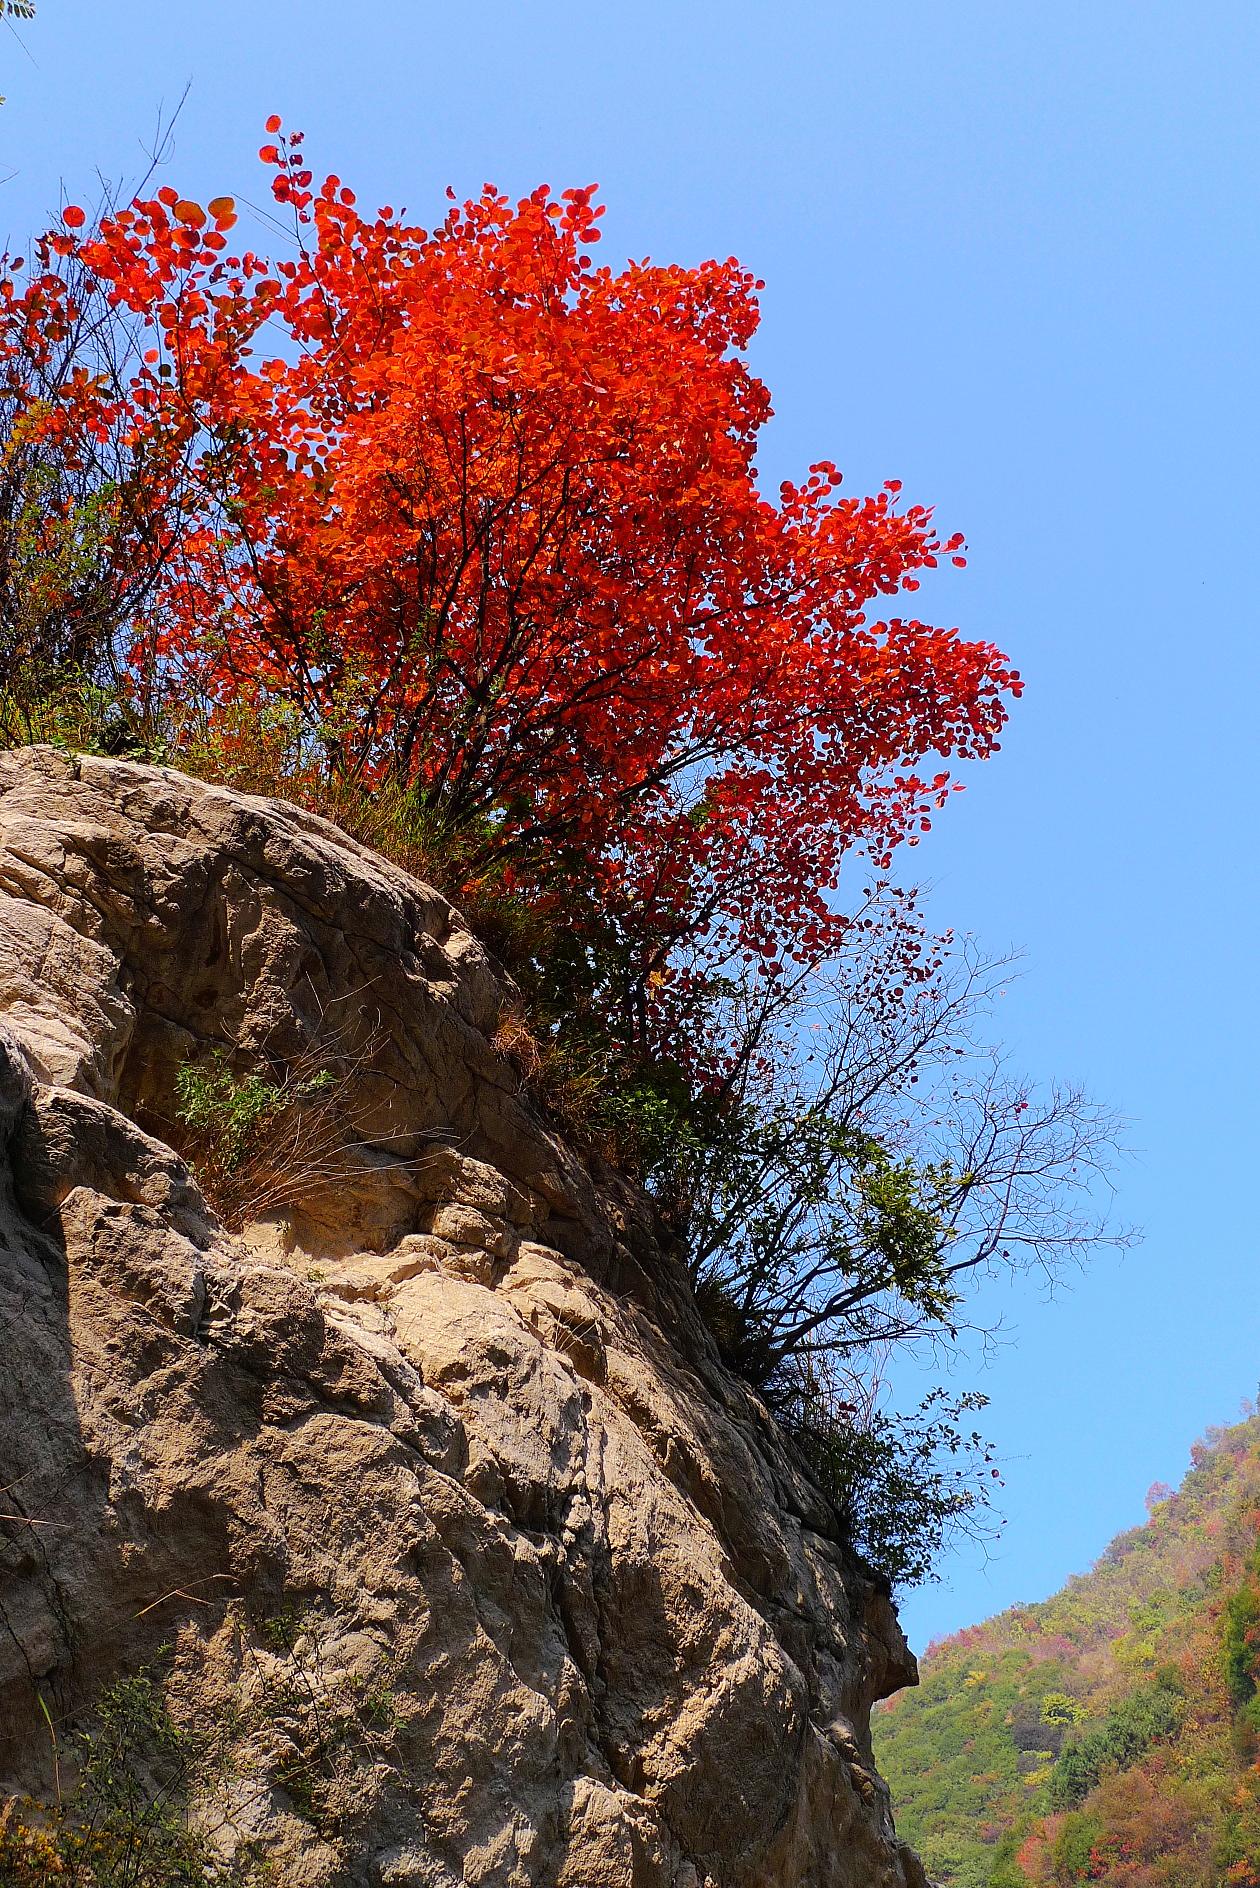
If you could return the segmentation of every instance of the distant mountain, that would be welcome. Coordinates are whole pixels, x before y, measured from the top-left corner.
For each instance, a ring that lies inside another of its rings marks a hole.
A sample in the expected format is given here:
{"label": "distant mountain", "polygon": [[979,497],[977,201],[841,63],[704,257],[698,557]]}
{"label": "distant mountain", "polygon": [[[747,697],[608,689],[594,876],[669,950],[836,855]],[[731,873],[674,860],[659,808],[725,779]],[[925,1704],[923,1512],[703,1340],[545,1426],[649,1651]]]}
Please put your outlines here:
{"label": "distant mountain", "polygon": [[901,1693],[878,1710],[873,1723],[877,1761],[892,1789],[899,1834],[920,1852],[929,1875],[949,1888],[1058,1888],[1078,1882],[1142,1888],[1260,1888],[1260,1415],[1195,1444],[1191,1469],[1177,1493],[1157,1484],[1148,1494],[1148,1522],[1116,1538],[1093,1568],[1045,1603],[1019,1607],[928,1648],[919,1690]]}

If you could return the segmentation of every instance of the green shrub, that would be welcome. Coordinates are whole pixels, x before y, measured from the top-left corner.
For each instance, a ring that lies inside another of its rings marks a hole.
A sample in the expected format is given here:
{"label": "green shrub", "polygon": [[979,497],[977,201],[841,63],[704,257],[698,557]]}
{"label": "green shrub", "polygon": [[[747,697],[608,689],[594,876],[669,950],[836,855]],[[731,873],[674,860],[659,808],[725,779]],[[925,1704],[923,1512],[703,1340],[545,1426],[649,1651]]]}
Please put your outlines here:
{"label": "green shrub", "polygon": [[943,1390],[934,1390],[913,1414],[904,1417],[842,1399],[827,1385],[800,1385],[781,1418],[818,1483],[830,1499],[853,1546],[894,1586],[912,1585],[930,1577],[945,1540],[957,1532],[987,1532],[992,1454],[981,1435],[962,1426],[965,1417],[983,1408],[988,1400],[977,1392],[950,1399]]}
{"label": "green shrub", "polygon": [[1223,1619],[1223,1657],[1226,1683],[1231,1699],[1237,1708],[1249,1707],[1257,1697],[1257,1671],[1260,1666],[1260,1553],[1253,1557],[1247,1580],[1226,1602]]}
{"label": "green shrub", "polygon": [[1028,1888],[1028,1879],[1015,1859],[1021,1844],[1022,1830],[1011,1830],[1001,1838],[995,1850],[992,1867],[985,1888]]}
{"label": "green shrub", "polygon": [[284,1083],[269,1080],[256,1072],[240,1077],[233,1073],[222,1050],[216,1050],[208,1064],[186,1064],[177,1072],[176,1085],[179,1119],[201,1139],[213,1146],[215,1162],[227,1173],[237,1170],[246,1156],[256,1148],[263,1133],[289,1101]]}
{"label": "green shrub", "polygon": [[1096,1816],[1070,1813],[1065,1819],[1055,1840],[1053,1859],[1056,1882],[1071,1883],[1091,1879],[1094,1865],[1094,1852],[1104,1835],[1103,1825]]}
{"label": "green shrub", "polygon": [[1070,1809],[1081,1803],[1107,1772],[1130,1769],[1153,1743],[1172,1737],[1179,1728],[1184,1711],[1184,1699],[1167,1679],[1160,1679],[1122,1701],[1100,1728],[1064,1746],[1051,1773],[1048,1798],[1053,1809]]}
{"label": "green shrub", "polygon": [[248,1854],[229,1864],[216,1855],[206,1834],[189,1817],[189,1800],[211,1788],[221,1773],[222,1753],[213,1733],[195,1734],[173,1723],[160,1688],[150,1672],[144,1671],[106,1687],[97,1702],[94,1726],[76,1739],[74,1784],[62,1790],[60,1758],[53,1738],[58,1774],[56,1800],[49,1804],[12,1800],[0,1810],[0,1888],[37,1888],[63,1880],[69,1888],[240,1888],[266,1878],[259,1862]]}

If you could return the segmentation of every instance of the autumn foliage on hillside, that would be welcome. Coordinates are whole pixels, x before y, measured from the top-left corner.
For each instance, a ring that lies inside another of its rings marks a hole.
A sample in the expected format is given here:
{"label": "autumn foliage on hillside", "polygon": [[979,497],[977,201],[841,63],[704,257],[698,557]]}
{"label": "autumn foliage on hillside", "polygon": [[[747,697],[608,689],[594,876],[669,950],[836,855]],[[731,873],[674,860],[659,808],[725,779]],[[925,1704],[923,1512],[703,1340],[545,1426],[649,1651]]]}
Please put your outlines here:
{"label": "autumn foliage on hillside", "polygon": [[876,1718],[876,1754],[893,1790],[900,1833],[922,1850],[928,1872],[948,1888],[1062,1888],[1078,1882],[1104,1882],[1118,1888],[1258,1888],[1260,1864],[1260,1418],[1254,1417],[1195,1446],[1192,1468],[1180,1490],[1152,1489],[1148,1523],[1116,1539],[1093,1569],[1044,1604],[1019,1608],[928,1649],[920,1689],[889,1702]]}
{"label": "autumn foliage on hillside", "polygon": [[46,496],[50,532],[77,499],[64,467],[108,470],[100,519],[124,605],[118,621],[138,693],[206,703],[210,715],[283,718],[309,768],[368,789],[400,784],[477,874],[592,912],[626,957],[638,999],[662,987],[671,951],[703,938],[714,962],[736,953],[767,964],[823,952],[837,935],[835,890],[842,860],[857,848],[878,863],[922,828],[948,788],[943,760],[991,753],[1019,679],[994,648],[902,613],[922,574],[963,549],[891,483],[875,496],[848,496],[829,462],[766,497],[754,460],[771,401],[745,361],[761,286],[734,260],[690,267],[593,263],[602,210],[589,187],[512,202],[490,187],[424,229],[389,207],[367,216],[335,175],[316,184],[296,134],[271,121],[261,157],[294,239],[278,260],[231,243],[237,210],[225,197],[200,206],[168,186],[92,222],[79,209],[0,285],[0,366],[14,454],[59,468]]}

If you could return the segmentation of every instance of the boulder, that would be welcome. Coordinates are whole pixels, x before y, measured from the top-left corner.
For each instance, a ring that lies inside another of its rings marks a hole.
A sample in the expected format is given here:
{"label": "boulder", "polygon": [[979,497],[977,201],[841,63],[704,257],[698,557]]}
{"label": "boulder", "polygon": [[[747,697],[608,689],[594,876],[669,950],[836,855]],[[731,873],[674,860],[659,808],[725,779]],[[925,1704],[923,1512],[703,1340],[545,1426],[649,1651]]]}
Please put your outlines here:
{"label": "boulder", "polygon": [[[915,1676],[888,1594],[856,1558],[756,1396],[724,1371],[647,1201],[549,1129],[493,1040],[511,991],[447,901],[309,814],[150,767],[32,748],[0,755],[0,1790],[49,1797],[54,1759],[119,1674],[153,1672],[173,1716],[215,1747],[188,1787],[188,1814],[219,1856],[263,1858],[286,1888],[392,1883],[452,1888],[909,1888],[923,1877],[897,1838],[869,1749],[869,1707]],[[260,1195],[228,1232],[179,1154],[177,1071],[217,1050],[239,1069],[303,1057],[338,1069],[354,1119],[337,1156]]]}

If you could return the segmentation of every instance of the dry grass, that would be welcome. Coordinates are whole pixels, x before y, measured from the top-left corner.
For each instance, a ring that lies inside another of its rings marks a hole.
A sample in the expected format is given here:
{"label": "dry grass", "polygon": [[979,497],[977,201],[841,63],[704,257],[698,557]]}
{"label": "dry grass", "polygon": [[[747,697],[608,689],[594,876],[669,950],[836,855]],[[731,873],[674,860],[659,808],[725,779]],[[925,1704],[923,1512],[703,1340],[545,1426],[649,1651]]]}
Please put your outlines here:
{"label": "dry grass", "polygon": [[[236,1233],[252,1222],[302,1209],[365,1169],[367,1155],[388,1154],[396,1143],[415,1144],[415,1133],[399,1131],[382,1136],[371,1131],[363,1085],[380,1048],[379,1038],[372,1037],[352,1051],[324,1033],[280,1068],[256,1068],[241,1076],[222,1050],[206,1061],[184,1065],[177,1084],[178,1119],[170,1136],[195,1173],[209,1203],[227,1229]],[[419,1170],[427,1157],[398,1158],[393,1164],[404,1170]]]}

